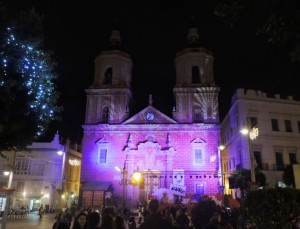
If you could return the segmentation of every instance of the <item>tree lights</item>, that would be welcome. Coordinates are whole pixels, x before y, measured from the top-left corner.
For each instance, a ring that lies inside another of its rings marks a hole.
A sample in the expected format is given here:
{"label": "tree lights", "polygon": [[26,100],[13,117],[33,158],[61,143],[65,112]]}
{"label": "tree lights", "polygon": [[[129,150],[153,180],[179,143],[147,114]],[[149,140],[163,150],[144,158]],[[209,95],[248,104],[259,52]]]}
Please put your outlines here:
{"label": "tree lights", "polygon": [[53,69],[54,65],[48,53],[42,51],[39,46],[39,42],[30,42],[26,40],[20,40],[15,33],[17,30],[13,28],[7,28],[4,33],[4,38],[1,43],[0,60],[0,103],[2,110],[0,117],[0,139],[3,144],[1,148],[9,149],[21,143],[11,141],[12,136],[22,133],[22,137],[28,141],[24,145],[34,138],[43,134],[49,122],[55,119],[55,116],[59,109],[56,104],[58,98],[53,81],[56,77]]}

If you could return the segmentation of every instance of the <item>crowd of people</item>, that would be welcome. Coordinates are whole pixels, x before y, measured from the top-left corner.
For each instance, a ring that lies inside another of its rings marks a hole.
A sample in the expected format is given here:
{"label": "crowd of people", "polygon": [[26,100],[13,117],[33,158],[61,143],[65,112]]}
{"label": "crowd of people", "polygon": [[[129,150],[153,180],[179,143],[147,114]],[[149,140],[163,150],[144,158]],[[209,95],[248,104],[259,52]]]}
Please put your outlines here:
{"label": "crowd of people", "polygon": [[[195,228],[192,222],[192,216],[190,211],[181,206],[173,206],[162,209],[160,209],[158,200],[155,199],[150,201],[147,208],[140,207],[138,215],[133,215],[129,209],[118,210],[113,207],[107,207],[100,210],[84,209],[78,212],[75,212],[70,209],[66,209],[56,215],[54,223],[52,229],[193,229]],[[202,229],[231,229],[236,228],[228,221],[222,220],[222,214],[219,212],[215,212],[211,217],[210,221],[207,225],[203,225]]]}

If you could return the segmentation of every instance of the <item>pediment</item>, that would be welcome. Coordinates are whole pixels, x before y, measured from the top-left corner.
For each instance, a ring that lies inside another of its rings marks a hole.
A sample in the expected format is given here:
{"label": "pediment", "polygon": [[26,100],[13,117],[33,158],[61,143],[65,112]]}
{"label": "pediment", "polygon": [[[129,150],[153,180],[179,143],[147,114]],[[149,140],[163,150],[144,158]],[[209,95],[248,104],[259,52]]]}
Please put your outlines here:
{"label": "pediment", "polygon": [[95,143],[99,145],[100,144],[107,144],[108,143],[105,137],[98,139]]}
{"label": "pediment", "polygon": [[133,116],[124,122],[122,123],[126,125],[129,124],[178,124],[176,121],[164,114],[152,106],[150,105],[144,109]]}
{"label": "pediment", "polygon": [[206,141],[200,138],[196,138],[190,142],[193,144],[197,144],[206,143]]}

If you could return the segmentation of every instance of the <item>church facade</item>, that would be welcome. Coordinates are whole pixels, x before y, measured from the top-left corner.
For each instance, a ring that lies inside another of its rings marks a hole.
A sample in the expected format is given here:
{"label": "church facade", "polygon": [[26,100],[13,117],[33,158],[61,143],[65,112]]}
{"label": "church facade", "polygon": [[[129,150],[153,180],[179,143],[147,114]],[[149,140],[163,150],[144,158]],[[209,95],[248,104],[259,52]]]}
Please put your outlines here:
{"label": "church facade", "polygon": [[[218,107],[218,99],[219,87],[214,83],[213,66],[213,57],[211,53],[199,45],[199,36],[196,28],[192,28],[188,31],[186,48],[177,53],[175,58],[176,82],[173,92],[175,103],[170,117],[161,112],[152,105],[152,95],[149,95],[149,105],[136,114],[129,116],[129,105],[132,98],[131,85],[131,76],[133,65],[130,55],[122,50],[120,34],[117,29],[112,32],[109,49],[102,52],[95,58],[95,71],[93,85],[86,89],[87,100],[85,122],[83,126],[84,132],[82,143],[81,191],[80,195],[82,207],[94,207],[101,206],[107,198],[112,196],[120,199],[124,205],[128,206],[152,198],[160,198],[159,193],[168,193],[169,200],[175,197],[188,198],[196,198],[202,195],[216,195],[222,186],[220,155],[218,150],[220,129]],[[130,180],[135,172],[141,175],[137,186],[131,185]]]}

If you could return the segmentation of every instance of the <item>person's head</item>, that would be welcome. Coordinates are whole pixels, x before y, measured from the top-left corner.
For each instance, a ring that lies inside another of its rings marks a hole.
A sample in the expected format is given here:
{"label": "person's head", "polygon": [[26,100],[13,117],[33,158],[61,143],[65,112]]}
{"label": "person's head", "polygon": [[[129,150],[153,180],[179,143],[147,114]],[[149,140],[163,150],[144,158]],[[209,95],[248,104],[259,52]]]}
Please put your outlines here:
{"label": "person's head", "polygon": [[68,213],[64,213],[61,217],[61,220],[59,220],[65,224],[70,225],[71,225],[72,219],[72,215]]}
{"label": "person's head", "polygon": [[129,222],[135,223],[135,218],[136,217],[132,216],[129,218]]}
{"label": "person's head", "polygon": [[153,213],[158,211],[159,203],[157,199],[154,199],[150,201],[149,204],[149,210]]}
{"label": "person's head", "polygon": [[81,227],[85,227],[84,226],[87,222],[87,215],[83,212],[80,213],[75,217],[74,222],[77,222]]}
{"label": "person's head", "polygon": [[115,228],[115,226],[114,221],[112,216],[107,214],[104,214],[102,217],[101,227],[106,228]]}
{"label": "person's head", "polygon": [[115,220],[115,224],[116,228],[125,228],[125,223],[122,217],[120,216],[116,216]]}
{"label": "person's head", "polygon": [[91,226],[97,226],[99,224],[100,220],[100,214],[96,212],[91,212],[88,216],[88,224]]}
{"label": "person's head", "polygon": [[219,213],[217,212],[215,212],[212,216],[210,220],[212,221],[210,222],[216,222],[217,223],[221,222],[221,217]]}

